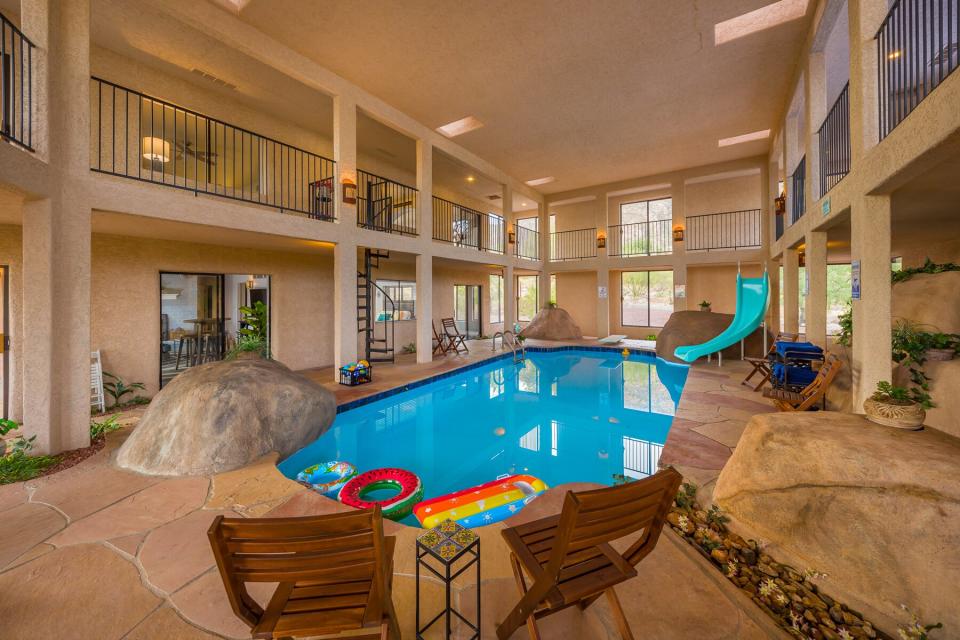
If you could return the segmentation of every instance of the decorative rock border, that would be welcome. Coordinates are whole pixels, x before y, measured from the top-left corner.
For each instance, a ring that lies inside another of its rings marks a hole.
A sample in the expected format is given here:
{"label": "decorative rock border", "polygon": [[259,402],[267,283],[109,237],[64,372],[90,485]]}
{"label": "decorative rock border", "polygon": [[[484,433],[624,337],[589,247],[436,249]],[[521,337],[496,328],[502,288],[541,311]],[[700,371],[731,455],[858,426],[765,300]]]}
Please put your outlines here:
{"label": "decorative rock border", "polygon": [[716,505],[705,511],[696,500],[696,486],[690,483],[683,483],[666,518],[672,529],[697,550],[793,637],[808,640],[894,639],[878,629],[861,614],[822,592],[812,579],[825,575],[810,570],[801,572],[788,565],[777,562],[764,552],[762,544],[754,540],[747,541],[726,527],[728,519]]}

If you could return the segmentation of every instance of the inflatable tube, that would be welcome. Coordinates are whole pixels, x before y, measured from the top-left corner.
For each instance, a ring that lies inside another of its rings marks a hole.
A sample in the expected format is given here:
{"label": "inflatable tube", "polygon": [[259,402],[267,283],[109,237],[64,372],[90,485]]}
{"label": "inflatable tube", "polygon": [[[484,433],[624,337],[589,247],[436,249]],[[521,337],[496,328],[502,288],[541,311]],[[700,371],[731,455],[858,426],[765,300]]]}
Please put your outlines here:
{"label": "inflatable tube", "polygon": [[339,492],[348,481],[357,475],[357,470],[355,466],[347,462],[337,461],[330,461],[310,466],[297,474],[297,481],[322,494],[333,494]]}
{"label": "inflatable tube", "polygon": [[421,502],[413,510],[422,527],[431,528],[448,518],[465,527],[474,527],[495,523],[513,515],[548,487],[541,479],[528,475],[511,475],[473,487]]}
{"label": "inflatable tube", "polygon": [[[365,472],[349,480],[340,491],[338,498],[341,503],[357,508],[368,508],[378,505],[382,508],[382,516],[394,520],[400,520],[409,515],[414,505],[423,498],[423,486],[418,476],[406,470],[395,468],[382,468]],[[384,500],[374,501],[364,497],[371,492],[382,489],[397,489],[400,493]]]}

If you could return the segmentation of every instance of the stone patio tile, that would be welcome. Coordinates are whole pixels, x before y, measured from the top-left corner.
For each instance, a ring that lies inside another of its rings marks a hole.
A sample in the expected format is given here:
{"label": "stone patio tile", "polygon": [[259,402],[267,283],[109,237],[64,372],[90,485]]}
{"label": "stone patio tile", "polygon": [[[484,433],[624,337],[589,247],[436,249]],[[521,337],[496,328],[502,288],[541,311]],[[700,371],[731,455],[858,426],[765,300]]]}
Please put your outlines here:
{"label": "stone patio tile", "polygon": [[146,537],[147,533],[142,532],[107,540],[114,547],[132,556],[136,556],[141,544]]}
{"label": "stone patio tile", "polygon": [[747,424],[739,421],[728,420],[726,421],[706,424],[693,428],[694,431],[730,448],[735,448]]}
{"label": "stone patio tile", "polygon": [[[171,600],[181,615],[195,625],[210,632],[233,638],[250,639],[250,629],[242,620],[235,615],[230,605],[218,569],[212,569],[178,591],[171,596]],[[261,604],[265,604],[276,588],[276,584],[260,583],[252,583],[247,585],[251,596]]]}
{"label": "stone patio tile", "polygon": [[63,516],[53,509],[43,505],[25,503],[5,511],[0,518],[0,567],[4,567],[36,545],[44,541],[65,527],[67,523]]}
{"label": "stone patio tile", "polygon": [[49,541],[58,546],[105,540],[150,530],[200,508],[206,498],[209,481],[205,478],[180,478],[164,481],[149,487],[87,517],[73,523]]}
{"label": "stone patio tile", "polygon": [[721,469],[732,453],[729,448],[691,430],[670,430],[660,460],[660,464],[686,464],[706,469]]}
{"label": "stone patio tile", "polygon": [[297,493],[290,497],[287,501],[271,510],[266,514],[270,517],[289,517],[347,512],[352,509],[337,501],[310,490]]}
{"label": "stone patio tile", "polygon": [[205,632],[191,625],[178,615],[174,609],[164,606],[153,612],[129,633],[123,640],[214,640],[219,637]]}
{"label": "stone patio tile", "polygon": [[41,543],[34,546],[24,553],[19,556],[7,565],[3,570],[7,570],[25,563],[56,549],[54,546],[46,543]]}
{"label": "stone patio tile", "polygon": [[219,510],[199,510],[161,526],[148,533],[140,548],[138,557],[150,584],[167,593],[172,593],[190,581],[208,570],[216,564],[207,535],[210,524],[217,515],[236,515],[231,512]]}
{"label": "stone patio tile", "polygon": [[133,565],[105,547],[98,545],[79,545],[54,551],[0,574],[0,618],[3,622],[2,636],[7,639],[69,638],[73,640],[118,640],[162,602],[141,584],[139,574]]}
{"label": "stone patio tile", "polygon": [[[416,580],[414,576],[408,575],[394,575],[392,595],[394,605],[403,638],[415,638],[416,610]],[[444,599],[444,589],[441,583],[437,581],[422,579],[420,587],[421,607],[421,626],[438,612],[443,607]],[[425,637],[431,639],[444,637],[436,631],[443,629],[443,622],[438,622]]]}
{"label": "stone patio tile", "polygon": [[32,501],[50,504],[67,514],[71,521],[75,521],[102,509],[130,495],[157,483],[159,479],[126,472],[111,466],[98,466],[96,469],[64,478],[55,478],[36,489],[32,497]]}
{"label": "stone patio tile", "polygon": [[209,509],[231,509],[246,516],[255,517],[261,516],[282,503],[287,498],[297,493],[309,491],[307,488],[283,476],[275,465],[279,454],[270,453],[246,467],[213,476],[210,493],[205,507]]}
{"label": "stone patio tile", "polygon": [[683,394],[683,398],[701,405],[719,407],[730,407],[753,413],[767,413],[775,410],[769,402],[759,402],[756,398],[746,399],[734,396],[724,391],[720,390],[707,392],[697,391],[688,391],[684,389]]}
{"label": "stone patio tile", "polygon": [[0,485],[0,512],[1,512],[26,502],[28,498],[28,493],[24,482],[20,482],[11,484]]}
{"label": "stone patio tile", "polygon": [[709,405],[686,399],[682,395],[680,403],[675,414],[675,418],[678,419],[703,423],[723,421],[724,417],[719,412],[718,406],[715,404]]}

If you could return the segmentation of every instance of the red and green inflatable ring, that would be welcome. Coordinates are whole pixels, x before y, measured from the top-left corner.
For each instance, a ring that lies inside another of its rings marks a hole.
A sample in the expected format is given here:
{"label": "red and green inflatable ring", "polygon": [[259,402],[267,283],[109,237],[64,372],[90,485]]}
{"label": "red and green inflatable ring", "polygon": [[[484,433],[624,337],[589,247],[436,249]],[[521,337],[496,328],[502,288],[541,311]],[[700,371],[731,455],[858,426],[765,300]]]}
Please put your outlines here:
{"label": "red and green inflatable ring", "polygon": [[[341,503],[356,508],[369,508],[380,505],[384,517],[394,520],[400,520],[411,514],[413,507],[423,498],[423,485],[418,476],[407,470],[396,468],[381,468],[365,472],[350,479],[340,491],[338,498]],[[400,493],[385,500],[375,501],[366,500],[364,496],[372,491],[381,489],[397,489]]]}

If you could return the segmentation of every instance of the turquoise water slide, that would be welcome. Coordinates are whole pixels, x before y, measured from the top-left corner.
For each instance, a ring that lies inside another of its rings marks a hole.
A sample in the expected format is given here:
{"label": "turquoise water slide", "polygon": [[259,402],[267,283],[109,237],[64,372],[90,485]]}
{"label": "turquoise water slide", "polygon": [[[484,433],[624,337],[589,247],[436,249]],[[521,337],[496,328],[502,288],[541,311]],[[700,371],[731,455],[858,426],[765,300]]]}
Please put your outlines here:
{"label": "turquoise water slide", "polygon": [[769,279],[765,272],[761,278],[743,278],[738,272],[737,279],[737,296],[735,316],[732,322],[721,334],[701,344],[681,346],[675,349],[674,356],[686,362],[692,362],[702,356],[715,353],[735,344],[749,335],[763,322],[769,303]]}

